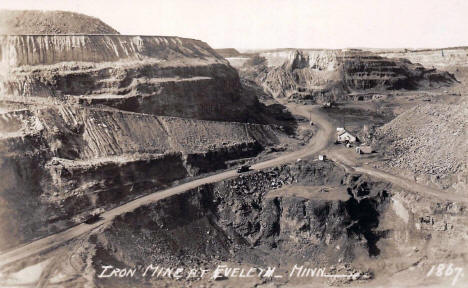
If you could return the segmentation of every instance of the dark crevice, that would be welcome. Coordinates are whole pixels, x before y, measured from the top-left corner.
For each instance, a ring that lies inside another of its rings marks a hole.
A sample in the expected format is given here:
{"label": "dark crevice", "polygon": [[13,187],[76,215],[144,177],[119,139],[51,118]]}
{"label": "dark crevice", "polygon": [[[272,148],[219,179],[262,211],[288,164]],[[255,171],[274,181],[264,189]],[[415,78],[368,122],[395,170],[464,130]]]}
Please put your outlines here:
{"label": "dark crevice", "polygon": [[[374,230],[379,226],[379,218],[380,214],[378,209],[380,202],[372,198],[366,198],[359,201],[352,197],[345,204],[346,209],[351,218],[353,224],[347,228],[348,235],[362,236],[366,239],[367,243],[369,256],[378,256],[381,250],[377,247],[377,243],[384,234]],[[386,192],[381,194],[385,194],[382,198],[386,198]]]}

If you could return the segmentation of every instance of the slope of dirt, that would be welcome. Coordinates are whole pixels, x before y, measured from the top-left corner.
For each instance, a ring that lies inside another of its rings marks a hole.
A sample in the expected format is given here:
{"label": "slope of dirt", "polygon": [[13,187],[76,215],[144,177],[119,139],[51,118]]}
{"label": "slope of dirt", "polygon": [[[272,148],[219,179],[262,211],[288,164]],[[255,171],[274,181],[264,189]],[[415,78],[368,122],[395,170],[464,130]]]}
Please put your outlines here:
{"label": "slope of dirt", "polygon": [[0,10],[0,34],[20,35],[21,34],[120,34],[117,31],[97,18],[74,12],[60,11],[16,10]]}
{"label": "slope of dirt", "polygon": [[383,168],[390,167],[396,170],[410,171],[419,181],[424,182],[434,183],[445,189],[462,193],[467,191],[466,181],[468,173],[466,159],[468,154],[466,118],[468,110],[466,100],[456,105],[446,104],[429,104],[419,105],[403,113],[393,120],[382,127],[376,130],[374,141],[384,153],[387,159]]}

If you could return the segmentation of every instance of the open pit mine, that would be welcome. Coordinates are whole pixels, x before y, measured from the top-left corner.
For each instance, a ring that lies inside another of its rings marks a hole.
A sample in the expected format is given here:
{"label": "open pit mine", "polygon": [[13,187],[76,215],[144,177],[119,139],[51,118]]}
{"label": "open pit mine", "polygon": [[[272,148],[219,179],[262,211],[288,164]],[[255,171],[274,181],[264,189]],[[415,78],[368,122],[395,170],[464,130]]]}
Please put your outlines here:
{"label": "open pit mine", "polygon": [[467,152],[466,129],[468,65],[466,51],[457,47],[440,56],[439,51],[379,50],[341,50],[283,49],[242,53],[232,48],[216,50],[199,40],[176,37],[123,35],[96,18],[69,12],[5,11],[0,12],[0,200],[0,287],[448,287],[465,287],[468,278]]}
{"label": "open pit mine", "polygon": [[[255,81],[267,91],[276,97],[283,97],[320,103],[343,101],[349,100],[358,93],[362,94],[376,92],[384,90],[416,90],[427,87],[431,88],[449,86],[457,80],[450,72],[440,71],[434,68],[428,69],[420,64],[411,62],[404,58],[395,58],[383,57],[371,51],[365,51],[358,49],[334,50],[287,50],[263,51],[259,52],[256,58],[265,59],[263,63],[255,65],[241,65],[235,62],[243,70],[247,77]],[[262,70],[254,66],[265,66]]]}

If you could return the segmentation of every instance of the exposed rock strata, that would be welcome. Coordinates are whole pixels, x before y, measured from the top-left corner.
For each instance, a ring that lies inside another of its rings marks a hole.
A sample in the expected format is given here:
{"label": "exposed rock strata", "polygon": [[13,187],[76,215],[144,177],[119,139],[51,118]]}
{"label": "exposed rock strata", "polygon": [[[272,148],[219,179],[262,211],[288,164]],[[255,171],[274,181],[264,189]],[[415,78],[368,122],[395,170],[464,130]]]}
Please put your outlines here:
{"label": "exposed rock strata", "polygon": [[205,43],[197,40],[174,37],[107,35],[31,35],[13,36],[0,36],[1,73],[0,80],[0,91],[4,98],[18,99],[18,97],[26,97],[27,101],[40,101],[35,98],[52,99],[47,101],[62,101],[78,103],[87,106],[107,106],[134,112],[211,120],[234,121],[249,121],[262,122],[258,111],[261,107],[254,96],[243,93],[237,72],[227,62]]}

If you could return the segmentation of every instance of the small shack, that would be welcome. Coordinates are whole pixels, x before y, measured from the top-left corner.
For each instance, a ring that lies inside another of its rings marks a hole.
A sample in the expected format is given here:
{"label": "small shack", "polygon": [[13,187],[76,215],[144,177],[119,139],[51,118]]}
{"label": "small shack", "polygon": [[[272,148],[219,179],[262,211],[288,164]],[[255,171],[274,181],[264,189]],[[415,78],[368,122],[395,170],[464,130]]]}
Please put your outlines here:
{"label": "small shack", "polygon": [[318,157],[319,160],[321,161],[325,161],[326,159],[326,155],[324,155],[320,154]]}

